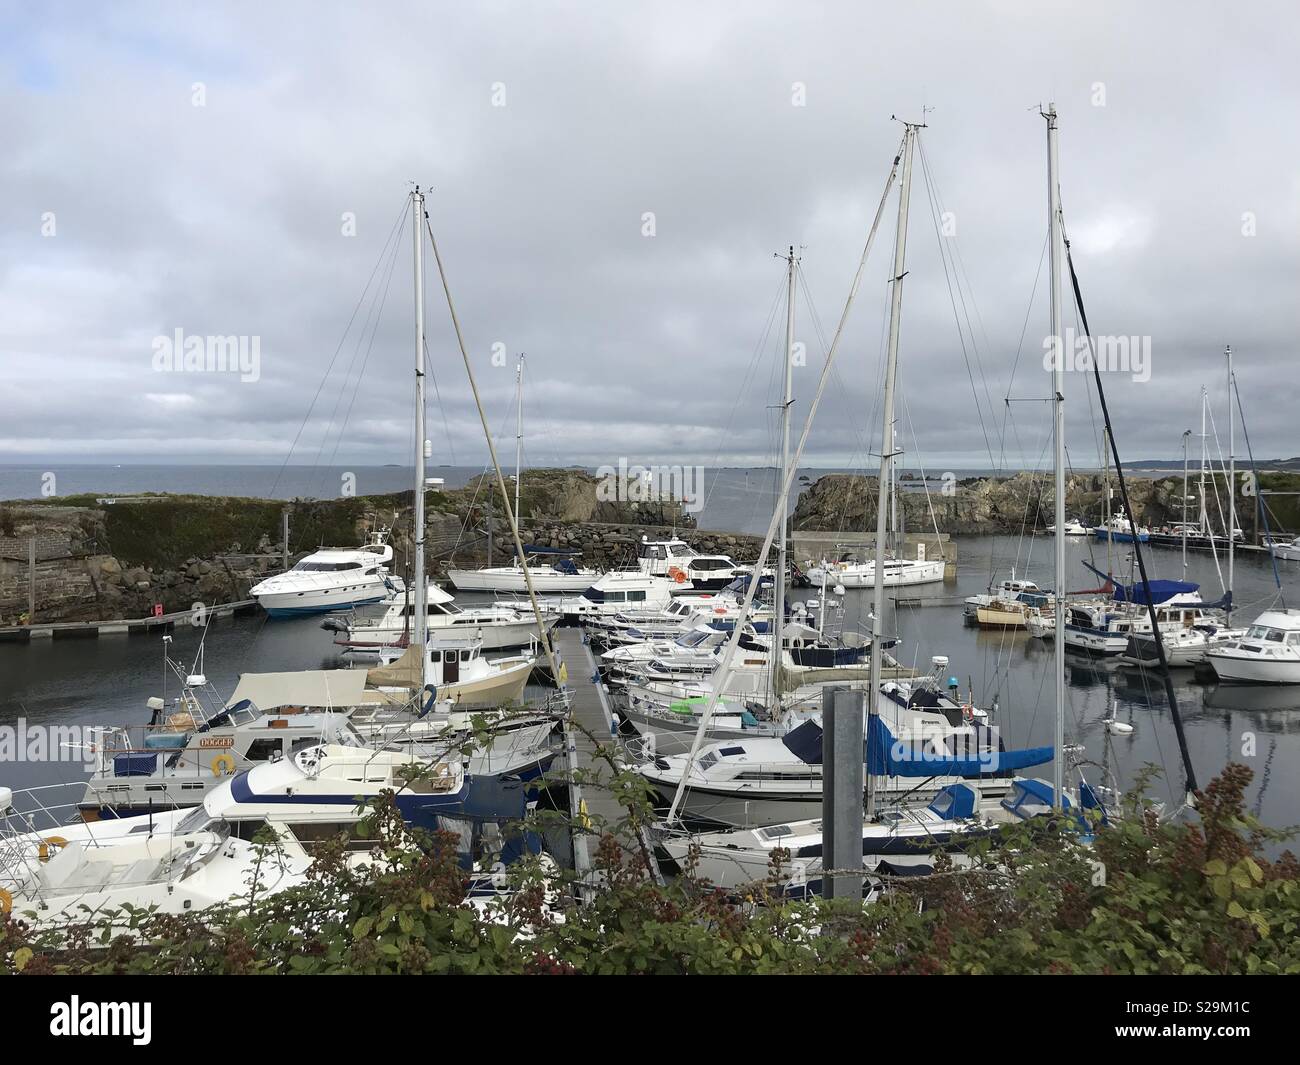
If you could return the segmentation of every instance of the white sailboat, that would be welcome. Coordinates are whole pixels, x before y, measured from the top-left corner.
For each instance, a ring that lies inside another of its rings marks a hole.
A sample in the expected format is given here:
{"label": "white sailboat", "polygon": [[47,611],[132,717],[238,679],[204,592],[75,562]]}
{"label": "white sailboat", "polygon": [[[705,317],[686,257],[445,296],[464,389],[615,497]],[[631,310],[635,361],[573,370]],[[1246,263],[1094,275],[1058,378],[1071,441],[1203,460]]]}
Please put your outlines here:
{"label": "white sailboat", "polygon": [[[426,623],[428,632],[434,639],[471,633],[480,643],[483,650],[491,651],[528,646],[538,635],[538,624],[531,611],[504,605],[462,608],[455,603],[453,596],[431,582],[426,593]],[[323,628],[340,633],[336,643],[352,654],[377,656],[384,652],[403,648],[410,642],[414,604],[403,601],[393,603],[378,618],[329,618],[321,624]],[[542,623],[548,631],[557,623],[558,617],[547,617]]]}

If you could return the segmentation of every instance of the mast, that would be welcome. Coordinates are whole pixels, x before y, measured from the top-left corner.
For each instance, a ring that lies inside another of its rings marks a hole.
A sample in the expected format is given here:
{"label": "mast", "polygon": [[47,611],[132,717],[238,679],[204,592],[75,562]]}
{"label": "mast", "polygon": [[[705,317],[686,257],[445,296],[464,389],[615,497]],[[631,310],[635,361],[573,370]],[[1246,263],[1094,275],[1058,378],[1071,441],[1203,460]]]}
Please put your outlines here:
{"label": "mast", "polygon": [[[782,416],[782,435],[781,468],[783,486],[789,472],[790,450],[790,418],[793,399],[793,366],[796,262],[793,245],[788,247],[787,266],[787,305]],[[779,538],[777,542],[777,566],[774,587],[774,628],[771,659],[775,678],[783,662],[783,652],[788,523],[788,495],[783,493],[778,502],[780,517]],[[753,579],[760,581],[761,577],[757,568]]]}
{"label": "mast", "polygon": [[413,644],[419,648],[420,668],[420,700],[422,704],[428,673],[427,627],[427,588],[425,572],[425,497],[426,457],[424,376],[424,320],[422,231],[424,223],[424,197],[417,184],[412,194],[413,258],[414,265],[416,430],[415,467],[415,491],[413,505],[414,583],[414,611]]}
{"label": "mast", "polygon": [[1183,434],[1183,478],[1181,512],[1182,571],[1184,580],[1186,578],[1187,568],[1187,524],[1186,520],[1187,512],[1188,466],[1188,439],[1192,430],[1185,430]]}
{"label": "mast", "polygon": [[516,452],[515,498],[515,514],[519,516],[520,508],[521,463],[522,447],[522,417],[524,354],[520,353],[517,365],[517,383]]}
{"label": "mast", "polygon": [[[882,659],[884,586],[886,553],[885,547],[894,454],[894,399],[901,314],[913,148],[919,124],[905,123],[895,252],[891,280],[892,285],[882,415],[882,438],[878,481],[871,647],[867,701],[869,717],[878,716]],[[874,774],[866,775],[866,816],[874,818],[876,802]]]}
{"label": "mast", "polygon": [[1207,463],[1207,431],[1206,416],[1208,399],[1206,387],[1202,386],[1201,462],[1199,482],[1199,497],[1198,530],[1200,535],[1205,536],[1210,532],[1206,496],[1205,478]]}
{"label": "mast", "polygon": [[1054,601],[1055,613],[1054,662],[1055,682],[1055,752],[1053,776],[1053,807],[1062,808],[1064,777],[1065,666],[1065,552],[1064,395],[1064,359],[1061,296],[1061,225],[1058,174],[1058,137],[1057,116],[1054,103],[1049,103],[1045,117],[1047,122],[1051,338],[1055,348],[1053,367],[1054,444],[1055,484],[1054,514],[1055,518],[1054,565],[1057,594]]}
{"label": "mast", "polygon": [[1236,517],[1235,500],[1235,425],[1232,398],[1233,372],[1232,349],[1228,345],[1225,349],[1228,378],[1228,426],[1229,432],[1228,479],[1227,492],[1229,504],[1228,535],[1228,567],[1226,621],[1230,624],[1232,607],[1232,593],[1234,585],[1234,556]]}

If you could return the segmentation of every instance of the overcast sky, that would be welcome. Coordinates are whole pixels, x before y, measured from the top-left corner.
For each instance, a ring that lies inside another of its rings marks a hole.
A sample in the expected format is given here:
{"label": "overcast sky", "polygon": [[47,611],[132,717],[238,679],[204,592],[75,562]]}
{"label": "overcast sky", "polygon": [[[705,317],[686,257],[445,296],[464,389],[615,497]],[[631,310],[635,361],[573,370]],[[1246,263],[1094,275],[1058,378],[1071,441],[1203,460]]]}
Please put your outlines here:
{"label": "overcast sky", "polygon": [[[1041,461],[1049,427],[1047,404],[1021,401],[1045,396],[1046,268],[1038,279],[1046,231],[1045,103],[1058,106],[1064,215],[1096,332],[1150,338],[1150,381],[1106,377],[1120,445],[1130,458],[1178,455],[1183,429],[1200,427],[1200,387],[1208,386],[1226,446],[1225,344],[1232,344],[1256,455],[1297,455],[1297,280],[1300,263],[1300,14],[1289,4],[1156,3],[666,4],[399,4],[31,5],[1,4],[0,61],[0,461],[407,462],[412,444],[412,289],[409,227],[384,251],[413,180],[431,188],[428,207],[492,425],[510,438],[514,355],[527,352],[525,452],[532,463],[771,462],[774,451],[784,264],[772,253],[799,245],[808,297],[830,337],[903,128],[890,115],[926,120],[914,175],[900,362],[905,462],[940,469]],[[892,200],[804,461],[857,466],[876,443],[879,364],[896,206]],[[435,462],[480,462],[486,452],[435,274],[428,282],[428,340],[439,397],[428,404]],[[256,336],[259,375],[157,371],[155,337]],[[1096,462],[1096,422],[1081,373],[1067,378],[1072,462]],[[802,290],[795,315],[808,364],[795,370],[796,417],[805,415],[823,352]],[[962,273],[951,293],[939,249]]]}

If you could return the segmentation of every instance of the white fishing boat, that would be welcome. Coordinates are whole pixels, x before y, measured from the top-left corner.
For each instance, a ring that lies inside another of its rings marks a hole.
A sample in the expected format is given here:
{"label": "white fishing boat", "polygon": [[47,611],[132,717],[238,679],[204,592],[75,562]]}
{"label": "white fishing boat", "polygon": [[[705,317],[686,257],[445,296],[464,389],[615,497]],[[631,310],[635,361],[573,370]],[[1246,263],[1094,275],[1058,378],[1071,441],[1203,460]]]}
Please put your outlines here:
{"label": "white fishing boat", "polygon": [[1150,537],[1150,530],[1143,526],[1136,526],[1122,508],[1107,521],[1094,528],[1093,532],[1098,540],[1109,540],[1113,542],[1133,542],[1135,538],[1140,542],[1146,543]]}
{"label": "white fishing boat", "polygon": [[[492,651],[528,646],[538,635],[539,628],[533,610],[503,605],[463,608],[454,603],[454,597],[435,584],[428,584],[426,598],[427,631],[432,639],[469,634],[480,643],[483,650]],[[335,642],[354,656],[374,656],[406,647],[411,639],[414,604],[409,601],[393,602],[379,618],[330,618],[322,622],[322,628],[342,634]],[[559,617],[547,616],[542,623],[548,631],[557,623]]]}
{"label": "white fishing boat", "polygon": [[380,653],[381,665],[365,670],[368,688],[386,701],[406,703],[412,691],[419,692],[431,685],[438,701],[457,703],[517,703],[522,699],[524,688],[538,660],[534,652],[489,660],[483,657],[481,643],[467,633],[428,641],[423,657],[416,643],[402,650],[386,650]]}
{"label": "white fishing boat", "polygon": [[1300,609],[1265,610],[1248,628],[1245,635],[1239,639],[1208,650],[1205,656],[1221,681],[1241,683],[1270,684],[1300,684]]}
{"label": "white fishing boat", "polygon": [[387,568],[393,557],[392,547],[387,542],[389,530],[381,527],[372,533],[360,548],[323,548],[306,556],[290,570],[265,579],[252,587],[249,593],[270,616],[277,617],[336,611],[383,602],[400,593],[402,586],[400,579],[390,575]]}
{"label": "white fishing boat", "polygon": [[997,587],[984,594],[978,594],[967,597],[964,601],[964,614],[967,619],[975,620],[979,609],[999,601],[1014,600],[1023,593],[1042,594],[1042,591],[1034,581],[1023,578],[1017,578],[1013,567],[1010,578],[1002,580]]}

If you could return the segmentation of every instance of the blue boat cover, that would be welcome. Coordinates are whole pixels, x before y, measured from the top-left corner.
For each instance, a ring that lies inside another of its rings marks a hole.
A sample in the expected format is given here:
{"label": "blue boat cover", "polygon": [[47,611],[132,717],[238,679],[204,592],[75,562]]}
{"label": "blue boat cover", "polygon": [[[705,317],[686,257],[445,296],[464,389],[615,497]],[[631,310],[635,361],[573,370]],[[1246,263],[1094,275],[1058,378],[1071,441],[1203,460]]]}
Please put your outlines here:
{"label": "blue boat cover", "polygon": [[[1052,761],[1055,748],[1047,746],[1016,750],[993,750],[967,757],[945,756],[907,746],[897,741],[884,721],[877,715],[869,718],[866,744],[866,771],[876,776],[909,777],[951,776],[974,777],[991,774],[1003,774],[1026,767]],[[975,726],[974,737],[981,747],[985,746],[984,726]]]}
{"label": "blue boat cover", "polygon": [[[1165,603],[1175,595],[1198,592],[1200,585],[1194,582],[1167,580],[1151,580],[1147,582],[1124,585],[1099,569],[1085,562],[1084,566],[1098,576],[1113,583],[1114,587],[1114,601],[1119,602],[1129,602],[1141,605]],[[1230,590],[1217,602],[1204,604],[1205,608],[1230,607],[1232,598]]]}
{"label": "blue boat cover", "polygon": [[930,804],[929,809],[937,815],[946,819],[968,819],[973,817],[976,797],[974,792],[968,785],[954,784],[943,789]]}

